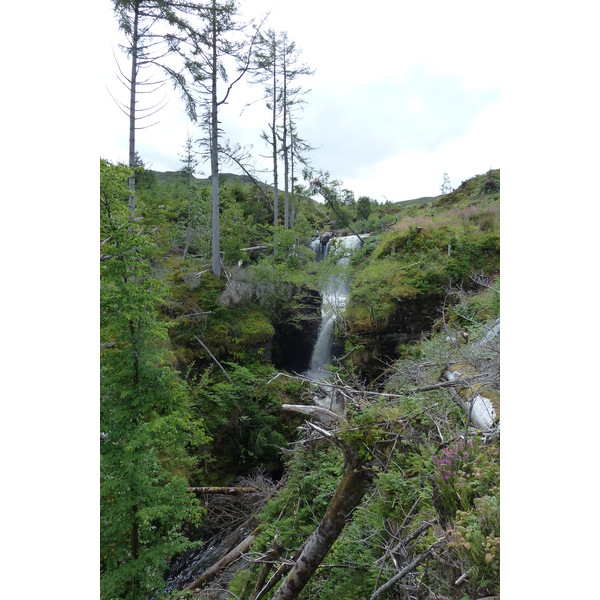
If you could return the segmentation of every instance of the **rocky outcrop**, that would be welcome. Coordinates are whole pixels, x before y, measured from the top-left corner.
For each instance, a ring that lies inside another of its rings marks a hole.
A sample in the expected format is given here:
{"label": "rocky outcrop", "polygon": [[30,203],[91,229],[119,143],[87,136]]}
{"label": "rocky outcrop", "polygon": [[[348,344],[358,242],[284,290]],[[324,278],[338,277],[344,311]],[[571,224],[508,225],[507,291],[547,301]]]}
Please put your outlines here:
{"label": "rocky outcrop", "polygon": [[317,338],[321,319],[321,297],[318,291],[305,289],[303,294],[299,299],[299,305],[284,312],[278,322],[274,323],[275,331],[271,346],[271,358],[274,365],[279,369],[301,373],[308,369],[312,351]]}
{"label": "rocky outcrop", "polygon": [[[385,368],[386,363],[389,364],[400,357],[400,345],[421,339],[424,333],[430,332],[435,322],[440,316],[440,307],[443,301],[443,294],[436,293],[422,296],[412,300],[405,300],[398,302],[396,308],[386,324],[377,323],[372,329],[361,331],[352,331],[361,347],[353,351],[349,357],[353,365],[359,369],[361,377],[371,380],[378,376]],[[339,336],[334,341],[333,355],[339,357],[344,355],[345,337]]]}

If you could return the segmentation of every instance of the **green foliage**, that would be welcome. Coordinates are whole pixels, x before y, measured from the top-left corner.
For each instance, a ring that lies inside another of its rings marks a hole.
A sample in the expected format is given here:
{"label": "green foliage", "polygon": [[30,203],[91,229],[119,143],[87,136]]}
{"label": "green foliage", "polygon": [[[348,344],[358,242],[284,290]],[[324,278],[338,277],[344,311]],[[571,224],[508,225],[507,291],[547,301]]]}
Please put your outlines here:
{"label": "green foliage", "polygon": [[140,233],[130,220],[126,205],[128,168],[101,160],[101,232],[105,259],[101,263],[101,340],[114,342],[114,347],[102,350],[100,373],[101,394],[100,421],[102,435],[100,459],[101,527],[101,591],[104,598],[131,598],[149,595],[161,587],[163,573],[169,557],[191,545],[181,530],[185,523],[199,524],[202,510],[197,500],[187,493],[187,478],[193,471],[207,441],[201,419],[192,416],[187,388],[170,366],[166,350],[166,325],[158,319],[157,306],[164,301],[168,291],[166,284],[151,277],[147,253],[153,246],[153,241]]}
{"label": "green foliage", "polygon": [[453,518],[458,510],[469,511],[474,505],[474,499],[483,495],[499,483],[499,451],[497,446],[482,446],[480,440],[475,437],[467,441],[461,440],[444,449],[439,456],[434,456],[434,483],[439,492],[440,499],[446,513]]}
{"label": "green foliage", "polygon": [[468,588],[471,594],[499,594],[500,568],[500,509],[499,494],[497,490],[493,494],[475,498],[474,507],[470,511],[458,511],[454,528],[449,533],[447,546],[460,563],[465,572],[469,571]]}
{"label": "green foliage", "polygon": [[370,198],[366,196],[361,196],[356,203],[356,218],[358,219],[367,220],[372,212],[372,202]]}
{"label": "green foliage", "polygon": [[[150,182],[139,187],[135,204],[143,220],[132,222],[127,211],[127,167],[101,162],[101,309],[101,341],[116,345],[102,350],[101,377],[101,582],[103,598],[147,597],[158,593],[167,559],[190,544],[181,533],[184,523],[199,524],[202,508],[186,491],[188,483],[226,485],[256,469],[279,471],[282,465],[281,449],[296,438],[300,419],[281,412],[282,403],[303,403],[307,384],[274,376],[266,355],[276,322],[295,313],[301,316],[307,290],[321,289],[332,276],[352,275],[350,302],[345,317],[355,331],[371,328],[382,332],[393,323],[403,303],[450,291],[443,333],[401,346],[402,357],[383,384],[392,393],[438,380],[442,364],[464,358],[470,346],[455,348],[445,340],[448,328],[468,332],[477,339],[499,315],[499,217],[495,174],[489,174],[448,194],[464,205],[435,202],[401,209],[403,219],[385,232],[369,236],[345,266],[338,265],[335,244],[328,259],[315,263],[307,246],[314,229],[331,220],[331,207],[302,198],[293,230],[277,229],[277,251],[241,252],[240,248],[272,242],[272,208],[257,189],[225,176],[221,181],[222,248],[232,281],[245,289],[236,303],[224,304],[225,281],[204,272],[210,256],[210,191],[204,184],[194,188],[189,221],[192,225],[188,259],[182,257],[188,206],[187,188],[181,183]],[[302,594],[308,598],[369,598],[376,587],[396,572],[386,551],[427,523],[433,523],[395,558],[405,563],[446,534],[448,543],[404,581],[450,598],[498,593],[499,562],[499,447],[476,439],[468,444],[449,470],[439,468],[451,451],[460,451],[459,435],[464,433],[463,413],[442,391],[396,399],[383,397],[359,409],[348,406],[349,423],[339,428],[340,438],[377,471],[373,487]],[[306,442],[306,451],[287,454],[285,480],[260,517],[262,529],[252,551],[265,552],[277,535],[287,559],[312,532],[324,513],[342,474],[343,460],[338,448],[323,442]],[[359,218],[354,229],[376,231],[391,225],[400,209],[360,198],[356,203],[346,191],[334,206]],[[260,564],[239,573],[230,588],[233,593],[255,583]],[[194,339],[198,334],[232,377],[230,383]],[[348,352],[367,351],[365,339],[355,334],[345,338]],[[174,356],[188,374],[185,383],[173,369]],[[470,571],[465,585],[453,586],[459,574]],[[351,365],[337,370],[341,378],[353,371]],[[487,288],[474,284],[470,278],[476,274]],[[244,270],[233,267],[240,261],[250,266]],[[404,597],[399,586],[389,594]]]}
{"label": "green foliage", "polygon": [[278,386],[267,384],[272,375],[270,367],[255,365],[249,368],[231,362],[224,365],[233,382],[226,381],[218,372],[205,371],[201,376],[190,374],[193,401],[198,413],[204,416],[206,430],[213,440],[210,449],[214,466],[205,477],[212,483],[223,485],[236,476],[246,474],[259,467],[269,470],[277,469],[280,465],[280,450],[291,436],[290,426],[279,415],[282,399]]}
{"label": "green foliage", "polygon": [[[273,257],[259,261],[252,271],[252,284],[255,297],[259,304],[265,308],[273,322],[280,321],[283,315],[292,311],[297,307],[302,306],[306,288],[314,288],[315,280],[312,271],[315,263],[308,263],[312,258],[310,249],[291,244],[289,246],[285,246]],[[284,240],[290,240],[294,230],[289,230],[283,234]],[[296,250],[290,251],[291,247]]]}
{"label": "green foliage", "polygon": [[296,547],[310,535],[325,513],[343,470],[343,458],[340,453],[323,444],[318,444],[310,453],[293,452],[286,462],[287,484],[266,506],[260,517],[261,524],[261,532],[255,543],[256,551],[264,551],[278,533],[280,543],[285,547],[291,549]]}
{"label": "green foliage", "polygon": [[479,175],[462,182],[460,186],[453,191],[439,198],[435,202],[435,206],[450,206],[459,207],[480,202],[484,199],[488,201],[497,202],[500,194],[500,169],[488,171],[486,174]]}

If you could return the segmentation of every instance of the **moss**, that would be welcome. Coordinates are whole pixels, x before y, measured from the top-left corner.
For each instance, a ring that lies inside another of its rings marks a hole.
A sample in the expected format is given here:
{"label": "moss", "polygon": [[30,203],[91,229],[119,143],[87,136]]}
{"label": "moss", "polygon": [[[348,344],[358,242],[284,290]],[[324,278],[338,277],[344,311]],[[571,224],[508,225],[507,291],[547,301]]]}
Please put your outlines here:
{"label": "moss", "polygon": [[274,328],[264,313],[255,309],[247,309],[244,315],[244,319],[236,326],[234,326],[234,331],[239,331],[241,338],[241,343],[246,344],[253,345],[266,342],[272,338],[274,334]]}

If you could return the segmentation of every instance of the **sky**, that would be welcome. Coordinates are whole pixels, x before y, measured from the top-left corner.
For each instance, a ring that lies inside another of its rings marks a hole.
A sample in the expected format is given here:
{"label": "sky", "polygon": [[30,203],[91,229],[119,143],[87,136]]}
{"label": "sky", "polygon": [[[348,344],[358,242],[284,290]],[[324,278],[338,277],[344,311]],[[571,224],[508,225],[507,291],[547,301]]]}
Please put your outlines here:
{"label": "sky", "polygon": [[[260,19],[270,10],[266,26],[287,33],[302,51],[301,58],[316,74],[300,81],[309,92],[305,97],[307,104],[298,122],[299,134],[315,148],[309,158],[314,169],[328,171],[333,179],[342,181],[342,188],[382,201],[395,201],[439,194],[444,172],[448,173],[453,188],[472,176],[501,166],[500,149],[501,122],[500,95],[501,28],[487,26],[495,20],[496,2],[414,2],[374,0],[367,5],[336,0],[306,0],[297,3],[272,0],[239,0],[243,17]],[[107,0],[102,15],[102,40],[100,78],[104,87],[100,105],[103,122],[98,145],[102,157],[127,162],[128,122],[107,91],[126,102],[125,90],[116,78],[115,54],[125,71],[128,62],[118,48],[119,32],[111,8],[112,3]],[[189,121],[178,98],[169,91],[167,107],[157,115],[158,125],[138,132],[137,149],[145,163],[159,171],[180,169],[179,156],[188,135],[198,136],[198,128]],[[269,120],[268,110],[259,102],[244,110],[244,106],[261,98],[261,88],[243,81],[234,88],[230,101],[221,114],[225,140],[252,147],[256,169],[269,168],[268,149],[259,137]],[[208,164],[200,166],[205,176],[210,172]],[[271,183],[268,173],[262,179]]]}

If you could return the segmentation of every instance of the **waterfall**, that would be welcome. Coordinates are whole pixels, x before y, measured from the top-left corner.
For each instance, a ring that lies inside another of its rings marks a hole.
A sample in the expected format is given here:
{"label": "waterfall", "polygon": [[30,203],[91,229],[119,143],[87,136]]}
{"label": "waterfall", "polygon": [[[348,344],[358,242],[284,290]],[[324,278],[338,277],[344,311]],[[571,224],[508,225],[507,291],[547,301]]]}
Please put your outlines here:
{"label": "waterfall", "polygon": [[[320,381],[328,377],[328,372],[324,370],[324,366],[332,363],[332,350],[335,321],[346,306],[349,288],[348,278],[332,275],[320,291],[323,299],[322,304],[322,318],[317,340],[312,352],[309,369],[305,374],[308,378],[314,381]],[[310,246],[315,252],[317,260],[321,260],[328,255],[332,242],[350,252],[361,244],[360,239],[355,235],[336,238],[317,238]],[[338,261],[338,264],[345,265],[349,261],[348,251]]]}

